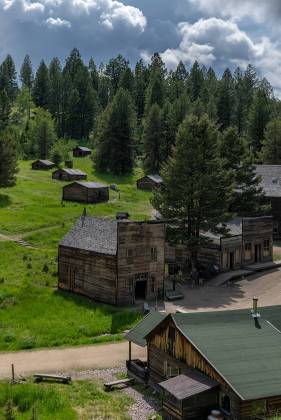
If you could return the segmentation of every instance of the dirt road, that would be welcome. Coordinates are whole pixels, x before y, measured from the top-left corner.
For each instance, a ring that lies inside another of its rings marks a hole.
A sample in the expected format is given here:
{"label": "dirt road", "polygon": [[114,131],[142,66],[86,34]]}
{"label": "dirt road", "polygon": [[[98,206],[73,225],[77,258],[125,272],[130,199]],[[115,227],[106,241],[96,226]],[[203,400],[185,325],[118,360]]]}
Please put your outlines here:
{"label": "dirt road", "polygon": [[[128,358],[128,342],[118,343],[71,348],[38,350],[32,351],[25,351],[9,353],[0,353],[0,378],[6,378],[11,377],[11,364],[14,363],[16,375],[29,375],[36,372],[64,372],[74,370],[101,369],[114,367],[125,366],[125,362]],[[132,345],[132,358],[142,358],[146,356],[146,349]]]}

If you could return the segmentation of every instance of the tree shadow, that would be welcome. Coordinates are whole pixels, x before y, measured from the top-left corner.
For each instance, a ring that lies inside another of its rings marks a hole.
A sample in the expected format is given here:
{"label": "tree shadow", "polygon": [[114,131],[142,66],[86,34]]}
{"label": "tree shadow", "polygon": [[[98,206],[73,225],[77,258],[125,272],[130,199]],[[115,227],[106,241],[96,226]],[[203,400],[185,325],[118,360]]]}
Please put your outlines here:
{"label": "tree shadow", "polygon": [[8,207],[12,202],[12,201],[9,195],[4,194],[0,194],[0,208]]}

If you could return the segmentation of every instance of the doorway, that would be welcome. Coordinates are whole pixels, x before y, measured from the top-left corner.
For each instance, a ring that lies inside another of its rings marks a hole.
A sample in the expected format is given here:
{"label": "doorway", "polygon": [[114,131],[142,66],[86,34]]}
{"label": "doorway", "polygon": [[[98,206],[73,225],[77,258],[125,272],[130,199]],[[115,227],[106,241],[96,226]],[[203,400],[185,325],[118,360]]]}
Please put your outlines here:
{"label": "doorway", "polygon": [[135,300],[145,300],[146,296],[147,284],[147,280],[139,280],[141,281],[136,281],[135,286]]}
{"label": "doorway", "polygon": [[229,256],[230,254],[230,270],[234,270],[234,252],[230,252]]}
{"label": "doorway", "polygon": [[260,262],[261,260],[261,244],[256,244],[255,247],[255,262]]}

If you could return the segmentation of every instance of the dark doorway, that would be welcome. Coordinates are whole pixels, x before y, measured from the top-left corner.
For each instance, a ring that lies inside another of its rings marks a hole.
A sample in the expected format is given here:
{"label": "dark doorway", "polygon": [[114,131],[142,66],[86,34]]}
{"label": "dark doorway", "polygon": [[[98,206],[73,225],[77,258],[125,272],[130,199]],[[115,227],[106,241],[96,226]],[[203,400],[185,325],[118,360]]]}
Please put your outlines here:
{"label": "dark doorway", "polygon": [[144,300],[146,297],[147,284],[147,280],[139,280],[141,281],[136,281],[135,286],[135,299],[138,300]]}
{"label": "dark doorway", "polygon": [[258,244],[256,245],[255,246],[255,262],[260,262],[261,260],[261,246],[262,245]]}
{"label": "dark doorway", "polygon": [[234,252],[230,252],[230,270],[233,270],[234,268]]}

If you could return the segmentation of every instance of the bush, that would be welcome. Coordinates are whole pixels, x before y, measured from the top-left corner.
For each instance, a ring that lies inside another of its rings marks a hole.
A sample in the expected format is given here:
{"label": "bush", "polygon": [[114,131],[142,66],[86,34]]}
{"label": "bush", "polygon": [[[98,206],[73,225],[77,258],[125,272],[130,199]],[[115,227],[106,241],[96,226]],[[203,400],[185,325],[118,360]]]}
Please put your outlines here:
{"label": "bush", "polygon": [[28,335],[24,335],[20,338],[19,347],[19,348],[23,350],[27,349],[31,349],[35,347],[36,347],[36,341],[35,337]]}

